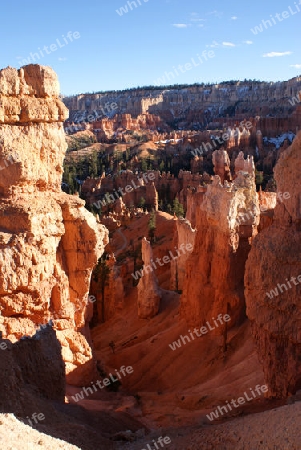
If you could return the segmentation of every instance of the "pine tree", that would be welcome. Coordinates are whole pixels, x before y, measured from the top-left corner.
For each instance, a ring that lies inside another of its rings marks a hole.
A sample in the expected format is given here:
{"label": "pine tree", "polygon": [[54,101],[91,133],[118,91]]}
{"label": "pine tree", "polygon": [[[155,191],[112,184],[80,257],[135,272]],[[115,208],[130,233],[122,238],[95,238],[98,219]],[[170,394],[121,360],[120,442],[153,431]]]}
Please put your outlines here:
{"label": "pine tree", "polygon": [[156,214],[154,210],[152,210],[152,211],[150,214],[150,219],[148,224],[149,232],[148,236],[149,236],[151,243],[155,242],[155,238],[156,224]]}
{"label": "pine tree", "polygon": [[93,178],[97,177],[98,171],[98,164],[97,159],[98,161],[98,156],[96,151],[94,151],[89,162],[89,175],[92,179]]}
{"label": "pine tree", "polygon": [[142,159],[141,162],[141,170],[144,172],[146,172],[148,169],[147,161],[144,159]]}
{"label": "pine tree", "polygon": [[177,198],[175,198],[173,204],[173,210],[174,214],[178,217],[184,217],[184,210],[183,205],[179,202]]}
{"label": "pine tree", "polygon": [[144,208],[146,202],[144,198],[145,197],[141,197],[139,202],[139,206],[140,208]]}

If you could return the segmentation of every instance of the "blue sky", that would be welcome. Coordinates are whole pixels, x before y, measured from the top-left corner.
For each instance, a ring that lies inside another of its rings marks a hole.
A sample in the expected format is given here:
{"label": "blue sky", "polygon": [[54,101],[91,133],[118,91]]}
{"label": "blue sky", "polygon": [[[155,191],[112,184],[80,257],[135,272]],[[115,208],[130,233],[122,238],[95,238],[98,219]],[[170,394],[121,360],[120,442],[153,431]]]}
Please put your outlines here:
{"label": "blue sky", "polygon": [[[2,21],[0,30],[1,42],[1,67],[11,66],[19,68],[24,60],[50,66],[58,73],[62,93],[66,95],[102,90],[119,89],[160,83],[164,76],[168,84],[179,83],[212,82],[234,79],[259,79],[273,81],[289,79],[301,73],[300,23],[301,19],[301,0],[289,0],[240,2],[232,0],[212,0],[208,2],[197,0],[135,0],[137,7],[130,8],[126,0],[72,0],[44,2],[40,0],[15,0],[1,5]],[[33,60],[31,54],[39,52],[39,48],[45,56]],[[263,31],[255,34],[250,30],[261,24]],[[77,39],[67,37],[68,32],[78,32]],[[121,12],[120,8],[126,5],[129,12]],[[264,28],[262,20],[271,20]],[[174,72],[167,79],[165,72]],[[46,44],[48,53],[42,50]]]}

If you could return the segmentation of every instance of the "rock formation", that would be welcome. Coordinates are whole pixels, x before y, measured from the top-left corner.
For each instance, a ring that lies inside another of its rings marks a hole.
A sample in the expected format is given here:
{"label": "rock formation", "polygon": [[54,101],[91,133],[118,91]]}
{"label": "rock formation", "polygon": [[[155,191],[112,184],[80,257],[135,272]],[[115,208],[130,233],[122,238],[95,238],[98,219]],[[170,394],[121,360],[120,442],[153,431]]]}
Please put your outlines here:
{"label": "rock formation", "polygon": [[177,259],[171,259],[171,271],[170,290],[182,290],[186,274],[186,263],[193,248],[195,242],[196,230],[192,229],[191,224],[187,220],[183,219],[177,219],[175,222],[176,226],[174,244],[174,248],[178,250],[178,255]]}
{"label": "rock formation", "polygon": [[[287,99],[297,95],[301,88],[301,77],[296,77],[280,83],[260,82],[238,82],[234,84],[222,84],[199,86],[188,86],[181,89],[171,89],[159,88],[150,90],[138,88],[131,91],[125,91],[80,95],[63,98],[70,111],[70,121],[88,120],[89,114],[96,112],[98,117],[104,118],[102,122],[106,120],[105,116],[111,117],[115,113],[119,114],[119,121],[127,122],[131,126],[131,118],[125,116],[130,114],[138,118],[139,115],[153,115],[160,116],[151,122],[162,120],[171,123],[178,118],[182,119],[180,125],[186,125],[190,130],[197,124],[201,129],[212,121],[223,124],[228,113],[229,108],[235,111],[236,117],[241,116],[241,121],[247,116],[262,115],[266,121],[275,121],[274,117],[268,118],[264,117],[271,112],[285,118],[293,109]],[[287,118],[285,128],[290,124]],[[143,127],[144,119],[140,121]],[[185,110],[185,119],[182,117]],[[234,119],[229,118],[229,123]],[[110,105],[109,109],[106,105]]]}
{"label": "rock formation", "polygon": [[237,176],[239,171],[243,171],[249,173],[253,178],[255,175],[255,170],[254,159],[252,155],[251,158],[248,154],[246,161],[244,158],[244,154],[241,150],[235,160],[235,175]]}
{"label": "rock formation", "polygon": [[232,180],[230,169],[230,160],[227,151],[223,149],[219,149],[221,150],[215,150],[212,155],[212,159],[214,167],[214,173],[220,177],[222,184],[225,180],[230,181]]}
{"label": "rock formation", "polygon": [[284,397],[301,389],[301,335],[300,331],[301,315],[301,290],[300,286],[301,276],[301,263],[300,259],[301,245],[300,233],[301,229],[301,192],[300,183],[301,157],[301,133],[299,133],[291,146],[282,153],[274,171],[278,191],[277,195],[278,199],[272,225],[262,231],[255,239],[246,265],[245,284],[245,292],[247,308],[247,314],[252,324],[253,335],[257,346],[259,357],[262,362],[266,381],[269,387],[270,396]]}
{"label": "rock formation", "polygon": [[102,293],[96,288],[96,293],[98,313],[98,321],[103,322],[108,320],[113,317],[117,310],[121,310],[123,306],[124,296],[124,291],[122,278],[120,276],[120,267],[115,265],[116,261],[114,254],[111,254],[106,261],[107,273],[107,279]]}
{"label": "rock formation", "polygon": [[218,176],[214,177],[213,184],[208,185],[201,207],[196,208],[196,233],[194,249],[186,264],[186,274],[181,301],[181,314],[191,325],[200,325],[220,314],[229,314],[231,318],[230,325],[238,324],[245,316],[245,305],[243,287],[244,271],[245,263],[250,247],[250,240],[256,233],[259,217],[259,208],[254,177],[245,172],[239,172],[239,176],[230,185],[227,181],[223,186]]}
{"label": "rock formation", "polygon": [[31,407],[30,403],[33,396],[42,397],[60,402],[64,402],[65,394],[65,369],[61,354],[61,346],[57,339],[54,331],[50,325],[47,325],[36,332],[32,338],[24,338],[13,344],[8,340],[0,338],[0,350],[1,354],[0,363],[0,377],[1,385],[6,387],[1,389],[0,402],[0,411],[6,412],[10,411],[14,411],[16,415],[22,415]]}
{"label": "rock formation", "polygon": [[142,241],[142,259],[144,264],[142,277],[140,279],[137,287],[138,303],[138,317],[145,319],[151,318],[158,314],[159,309],[160,305],[161,295],[161,291],[158,286],[158,282],[152,265],[153,259],[153,254],[151,246],[149,240],[148,242],[145,237]]}
{"label": "rock formation", "polygon": [[269,226],[273,223],[274,215],[274,210],[276,205],[277,199],[276,195],[278,195],[274,192],[262,192],[261,189],[258,193],[259,202],[260,206],[260,223],[258,227],[258,232],[260,232],[265,228]]}
{"label": "rock formation", "polygon": [[[189,190],[187,194],[187,203],[186,218],[190,223],[193,230],[196,226],[196,217],[199,206],[203,203],[204,196],[207,191],[207,187],[198,187],[198,190],[195,192]],[[209,182],[210,180],[210,176],[208,181]]]}
{"label": "rock formation", "polygon": [[92,269],[103,252],[107,237],[106,228],[97,224],[96,219],[84,207],[84,201],[61,192],[62,167],[66,148],[65,136],[62,124],[68,114],[65,106],[59,99],[59,85],[56,75],[50,68],[37,65],[29,65],[18,70],[10,68],[0,71],[0,94],[1,98],[0,117],[0,254],[0,330],[6,338],[15,341],[25,335],[33,335],[39,324],[45,324],[52,318],[62,349],[63,357],[66,363],[67,380],[71,383],[80,383],[87,374],[93,374],[94,363],[90,346],[81,331],[85,326],[86,307]]}
{"label": "rock formation", "polygon": [[[93,122],[93,128],[97,137],[100,138],[104,137],[109,138],[113,137],[116,131],[125,130],[131,130],[136,132],[142,130],[155,130],[159,129],[163,131],[169,131],[170,127],[163,121],[158,116],[146,113],[137,116],[137,118],[132,117],[131,114],[119,114],[115,115],[112,119],[108,118],[104,118],[100,120]],[[77,113],[73,119],[77,121],[86,119],[86,113]]]}
{"label": "rock formation", "polygon": [[[102,209],[110,208],[117,213],[117,208],[118,198],[116,193],[120,188],[124,194],[122,198],[123,203],[128,207],[133,206],[139,207],[142,199],[146,200],[144,206],[150,209],[158,210],[158,194],[161,199],[165,198],[170,205],[178,195],[180,202],[186,208],[188,190],[191,188],[199,188],[201,182],[209,182],[211,177],[206,174],[202,175],[198,174],[193,174],[189,171],[180,170],[177,178],[169,173],[154,171],[150,171],[144,172],[145,181],[141,172],[139,175],[134,174],[131,170],[127,170],[113,176],[104,176],[94,179],[87,178],[82,185],[82,193],[85,197],[86,201],[98,209]],[[130,186],[132,190],[129,192],[127,188],[125,193],[125,188]],[[106,196],[107,193],[112,193],[110,197]]]}

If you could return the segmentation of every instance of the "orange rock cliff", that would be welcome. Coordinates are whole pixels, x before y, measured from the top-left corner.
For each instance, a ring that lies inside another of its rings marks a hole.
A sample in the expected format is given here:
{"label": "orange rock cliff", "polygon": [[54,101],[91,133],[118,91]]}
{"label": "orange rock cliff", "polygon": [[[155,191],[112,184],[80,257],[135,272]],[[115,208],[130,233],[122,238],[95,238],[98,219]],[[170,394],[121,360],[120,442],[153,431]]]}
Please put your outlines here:
{"label": "orange rock cliff", "polygon": [[277,202],[273,223],[262,231],[254,240],[246,265],[245,282],[245,292],[247,308],[247,314],[252,324],[253,335],[257,346],[259,356],[263,366],[266,380],[269,386],[269,393],[273,396],[283,397],[293,394],[301,388],[301,363],[300,359],[301,337],[300,325],[301,317],[300,285],[301,279],[301,264],[300,260],[301,246],[300,234],[301,230],[300,185],[301,155],[301,133],[299,133],[290,147],[283,152],[275,168],[275,177],[277,184]]}
{"label": "orange rock cliff", "polygon": [[0,328],[5,338],[15,341],[25,335],[33,335],[39,324],[46,324],[51,318],[62,346],[68,381],[77,385],[93,375],[94,366],[87,328],[85,324],[91,272],[98,259],[102,255],[107,239],[107,232],[104,226],[97,224],[96,219],[84,207],[84,200],[61,193],[62,166],[67,145],[62,123],[68,116],[67,109],[59,99],[59,86],[56,74],[50,68],[36,65],[28,65],[19,70],[8,68],[0,71],[0,93],[1,97],[0,118],[0,255]]}

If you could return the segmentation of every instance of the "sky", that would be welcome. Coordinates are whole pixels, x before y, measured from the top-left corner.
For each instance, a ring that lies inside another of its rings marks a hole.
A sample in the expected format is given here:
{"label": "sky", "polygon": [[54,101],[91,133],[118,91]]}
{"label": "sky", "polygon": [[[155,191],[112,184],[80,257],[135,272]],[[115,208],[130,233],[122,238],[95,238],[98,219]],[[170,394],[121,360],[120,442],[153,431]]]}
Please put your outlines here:
{"label": "sky", "polygon": [[49,3],[38,0],[14,0],[1,5],[2,19],[0,34],[2,43],[0,52],[1,68],[9,66],[18,68],[29,63],[36,63],[52,67],[58,74],[62,95],[70,95],[96,91],[117,90],[140,86],[170,84],[216,83],[229,80],[257,79],[267,81],[287,80],[301,74],[301,49],[300,44],[301,0],[254,0],[250,2],[240,2],[232,0],[212,0],[205,2],[198,0],[53,0]]}

